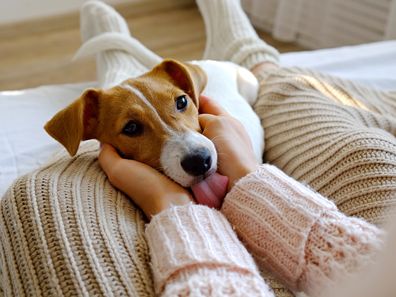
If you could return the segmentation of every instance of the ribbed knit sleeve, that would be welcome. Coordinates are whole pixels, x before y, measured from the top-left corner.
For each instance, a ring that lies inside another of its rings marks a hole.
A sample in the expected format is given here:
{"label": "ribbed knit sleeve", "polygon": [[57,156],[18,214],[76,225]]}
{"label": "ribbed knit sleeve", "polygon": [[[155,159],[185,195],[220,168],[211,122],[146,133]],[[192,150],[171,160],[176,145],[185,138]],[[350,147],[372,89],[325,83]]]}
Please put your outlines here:
{"label": "ribbed knit sleeve", "polygon": [[146,229],[147,242],[150,248],[151,260],[156,293],[164,296],[274,296],[260,276],[253,259],[240,242],[228,222],[221,213],[208,207],[190,204],[186,206],[174,207],[162,212],[154,217]]}
{"label": "ribbed knit sleeve", "polygon": [[258,264],[275,275],[289,287],[296,292],[303,291],[312,296],[319,296],[323,289],[347,273],[354,272],[360,267],[368,263],[380,248],[382,243],[382,232],[374,226],[360,219],[348,217],[339,212],[332,202],[286,175],[274,166],[264,164],[256,171],[241,179],[233,188],[226,198],[222,208],[223,213],[233,226],[239,236],[256,259]]}

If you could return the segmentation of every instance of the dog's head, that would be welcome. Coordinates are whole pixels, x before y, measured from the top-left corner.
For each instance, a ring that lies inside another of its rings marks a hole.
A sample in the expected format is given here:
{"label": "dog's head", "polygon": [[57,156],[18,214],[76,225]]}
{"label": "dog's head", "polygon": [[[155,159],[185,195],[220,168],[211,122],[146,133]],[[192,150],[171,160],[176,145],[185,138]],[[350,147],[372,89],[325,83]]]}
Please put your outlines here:
{"label": "dog's head", "polygon": [[113,145],[123,157],[143,162],[161,171],[183,186],[189,186],[197,182],[206,176],[216,171],[217,155],[215,148],[212,142],[201,134],[201,130],[198,119],[199,96],[206,84],[206,75],[199,66],[170,60],[166,60],[138,78],[128,80],[119,85],[107,90],[91,89],[86,91],[73,103],[56,114],[45,126],[46,131],[66,148],[71,155],[75,155],[82,140],[94,139]]}

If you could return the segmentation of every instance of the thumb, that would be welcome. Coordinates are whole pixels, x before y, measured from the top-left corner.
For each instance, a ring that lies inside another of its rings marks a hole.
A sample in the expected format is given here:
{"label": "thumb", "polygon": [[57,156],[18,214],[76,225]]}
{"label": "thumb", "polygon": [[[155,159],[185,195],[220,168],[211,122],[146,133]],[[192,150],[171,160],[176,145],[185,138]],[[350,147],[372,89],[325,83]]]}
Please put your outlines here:
{"label": "thumb", "polygon": [[117,152],[114,147],[108,144],[104,143],[101,146],[101,148],[98,159],[100,165],[105,172],[108,173],[109,171],[116,162],[122,159]]}

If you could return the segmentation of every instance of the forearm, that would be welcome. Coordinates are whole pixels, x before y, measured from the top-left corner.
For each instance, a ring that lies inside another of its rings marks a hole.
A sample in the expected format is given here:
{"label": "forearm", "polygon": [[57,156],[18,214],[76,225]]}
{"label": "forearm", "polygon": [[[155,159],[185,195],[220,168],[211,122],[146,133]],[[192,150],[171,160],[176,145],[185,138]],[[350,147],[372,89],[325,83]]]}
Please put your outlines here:
{"label": "forearm", "polygon": [[258,296],[273,296],[269,289],[260,276],[252,258],[238,239],[228,222],[221,213],[203,206],[193,205],[174,207],[163,212],[153,218],[146,230],[146,235],[149,246],[156,293],[162,296],[189,296],[199,292],[203,296],[229,296],[232,291],[235,295]]}
{"label": "forearm", "polygon": [[337,276],[355,271],[359,266],[363,265],[380,249],[382,232],[375,227],[362,220],[347,217],[338,211],[334,204],[317,193],[289,177],[272,165],[262,165],[259,170],[243,178],[238,182],[227,196],[223,205],[222,212],[231,223],[249,251],[253,254],[259,264],[276,275],[291,289],[297,291],[303,291],[312,295],[317,295],[322,289],[333,281],[337,281]]}

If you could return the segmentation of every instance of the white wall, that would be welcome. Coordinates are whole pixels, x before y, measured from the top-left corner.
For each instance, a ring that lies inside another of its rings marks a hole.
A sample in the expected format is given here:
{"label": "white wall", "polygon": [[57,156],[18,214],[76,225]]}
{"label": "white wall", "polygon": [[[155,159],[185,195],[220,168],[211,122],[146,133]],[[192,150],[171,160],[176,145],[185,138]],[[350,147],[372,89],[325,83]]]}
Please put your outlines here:
{"label": "white wall", "polygon": [[[29,20],[47,16],[57,15],[70,12],[77,11],[81,5],[83,3],[88,0],[0,0],[0,25],[3,24],[11,23]],[[104,0],[108,3],[113,4],[133,1],[131,0]]]}

